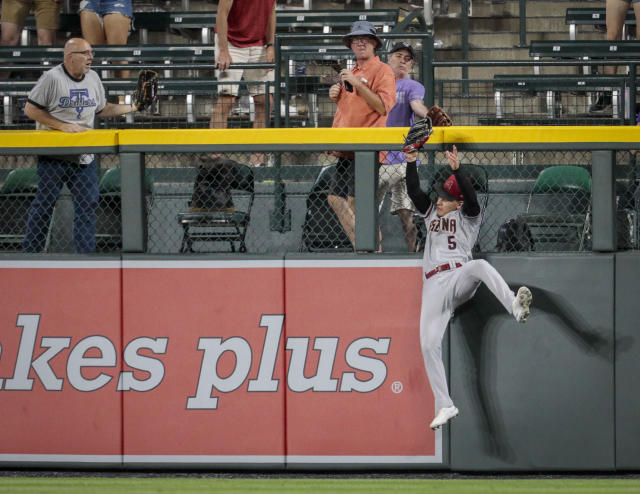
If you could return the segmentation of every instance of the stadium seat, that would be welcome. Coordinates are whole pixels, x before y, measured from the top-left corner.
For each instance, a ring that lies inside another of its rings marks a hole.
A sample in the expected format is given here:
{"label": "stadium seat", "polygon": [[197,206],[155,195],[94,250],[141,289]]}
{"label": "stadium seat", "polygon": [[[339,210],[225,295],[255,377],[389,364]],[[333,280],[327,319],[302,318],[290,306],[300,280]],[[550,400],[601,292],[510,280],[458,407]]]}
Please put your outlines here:
{"label": "stadium seat", "polygon": [[536,251],[544,251],[553,250],[557,251],[576,250],[581,251],[585,249],[590,229],[591,191],[591,177],[587,170],[578,166],[551,166],[543,170],[538,176],[530,193],[526,213],[518,216],[528,225],[533,237]]}
{"label": "stadium seat", "polygon": [[245,239],[250,220],[254,197],[254,174],[251,167],[236,163],[227,170],[232,176],[229,182],[229,189],[233,206],[224,209],[204,208],[196,211],[194,207],[188,212],[179,213],[176,218],[183,229],[183,236],[180,253],[195,253],[194,244],[199,243],[207,243],[228,242],[230,251],[217,250],[213,246],[205,247],[196,252],[236,252],[236,245],[239,252],[243,253],[247,251]]}
{"label": "stadium seat", "polygon": [[[22,242],[24,238],[28,213],[32,202],[36,194],[38,183],[37,168],[20,168],[11,171],[0,189],[0,252],[13,252],[22,250]],[[49,244],[49,238],[47,238],[45,251]]]}

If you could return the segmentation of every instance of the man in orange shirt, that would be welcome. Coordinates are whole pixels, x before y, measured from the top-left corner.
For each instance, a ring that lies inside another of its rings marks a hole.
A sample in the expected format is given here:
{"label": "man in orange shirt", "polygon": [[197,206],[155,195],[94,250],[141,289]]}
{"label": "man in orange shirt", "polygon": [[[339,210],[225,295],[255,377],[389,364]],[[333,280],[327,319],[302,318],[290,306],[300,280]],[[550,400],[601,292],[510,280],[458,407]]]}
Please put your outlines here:
{"label": "man in orange shirt", "polygon": [[[343,69],[339,75],[341,82],[332,86],[329,91],[330,98],[338,104],[332,127],[385,127],[388,113],[395,104],[396,96],[395,77],[390,67],[379,59],[374,52],[383,44],[377,36],[375,27],[369,21],[357,21],[352,24],[351,31],[343,39],[345,45],[353,50],[357,63],[351,70]],[[339,157],[335,177],[332,182],[328,202],[336,214],[351,243],[355,248],[355,165],[353,152],[339,152],[334,154]]]}

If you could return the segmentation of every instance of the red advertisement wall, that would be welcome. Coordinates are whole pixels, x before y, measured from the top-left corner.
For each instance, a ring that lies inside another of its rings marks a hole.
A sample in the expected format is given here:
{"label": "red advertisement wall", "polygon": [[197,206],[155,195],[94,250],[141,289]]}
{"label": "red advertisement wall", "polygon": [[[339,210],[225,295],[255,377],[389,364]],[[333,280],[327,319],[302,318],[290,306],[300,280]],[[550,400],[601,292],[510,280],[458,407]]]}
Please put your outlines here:
{"label": "red advertisement wall", "polygon": [[421,464],[442,462],[442,437],[426,427],[433,411],[433,401],[420,355],[418,325],[420,298],[420,270],[418,261],[142,261],[21,263],[8,261],[0,264],[0,284],[6,300],[0,309],[0,394],[6,427],[0,430],[0,462],[123,462],[127,464],[279,465],[314,464]]}
{"label": "red advertisement wall", "polygon": [[0,292],[2,296],[0,307],[0,398],[3,426],[0,430],[0,461],[24,461],[119,462],[122,451],[122,409],[121,394],[116,391],[121,362],[121,331],[120,262],[2,262],[0,266]]}

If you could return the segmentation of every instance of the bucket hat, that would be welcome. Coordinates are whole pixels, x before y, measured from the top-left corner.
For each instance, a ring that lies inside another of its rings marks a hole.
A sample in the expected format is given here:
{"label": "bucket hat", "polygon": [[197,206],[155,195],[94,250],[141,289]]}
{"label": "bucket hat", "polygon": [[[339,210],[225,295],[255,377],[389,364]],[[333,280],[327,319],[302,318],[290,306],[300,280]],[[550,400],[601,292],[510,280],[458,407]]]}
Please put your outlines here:
{"label": "bucket hat", "polygon": [[351,31],[343,37],[343,41],[345,45],[349,48],[351,48],[351,38],[355,36],[369,36],[373,38],[376,42],[375,49],[379,49],[383,42],[378,38],[375,26],[371,22],[367,21],[355,21],[351,27]]}

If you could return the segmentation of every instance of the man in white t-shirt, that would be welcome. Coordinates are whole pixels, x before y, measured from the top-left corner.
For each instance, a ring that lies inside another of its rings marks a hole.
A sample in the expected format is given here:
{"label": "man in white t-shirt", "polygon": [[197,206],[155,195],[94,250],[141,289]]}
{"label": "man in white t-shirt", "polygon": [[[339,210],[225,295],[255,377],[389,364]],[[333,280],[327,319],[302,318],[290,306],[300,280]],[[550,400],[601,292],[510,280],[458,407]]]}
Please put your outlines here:
{"label": "man in white t-shirt", "polygon": [[[94,116],[113,117],[137,111],[136,105],[107,103],[104,88],[98,74],[92,70],[93,52],[90,44],[82,38],[71,38],[65,43],[63,63],[45,72],[30,92],[25,107],[25,114],[36,122],[36,129],[48,129],[72,133],[83,132],[94,127]],[[66,184],[73,196],[74,219],[73,234],[77,253],[95,252],[95,211],[98,201],[98,169],[93,154],[38,156],[38,171],[39,181],[36,196],[30,208],[22,252],[43,252],[54,207],[63,185]]]}

